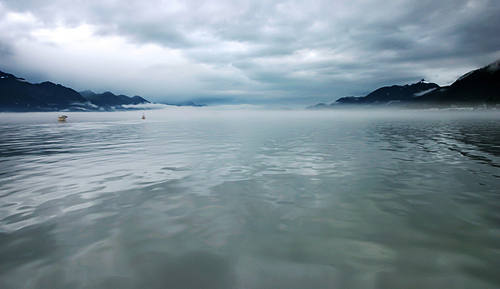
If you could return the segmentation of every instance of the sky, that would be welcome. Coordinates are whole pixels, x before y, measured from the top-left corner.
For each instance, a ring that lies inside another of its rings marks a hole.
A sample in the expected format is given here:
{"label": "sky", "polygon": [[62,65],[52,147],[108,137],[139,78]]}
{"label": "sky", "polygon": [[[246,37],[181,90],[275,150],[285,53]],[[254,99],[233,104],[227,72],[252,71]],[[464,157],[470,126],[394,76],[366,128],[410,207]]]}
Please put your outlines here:
{"label": "sky", "polygon": [[423,79],[443,86],[448,85],[464,74],[500,59],[500,1],[496,0],[323,0],[274,1],[224,0],[203,1],[193,0],[0,0],[0,71],[13,74],[34,83],[50,81],[81,91],[89,89],[97,93],[108,91],[129,96],[140,95],[151,101],[172,103],[186,101],[209,105],[226,104],[311,105],[321,102],[330,103],[343,96],[363,96],[380,87],[415,83]]}

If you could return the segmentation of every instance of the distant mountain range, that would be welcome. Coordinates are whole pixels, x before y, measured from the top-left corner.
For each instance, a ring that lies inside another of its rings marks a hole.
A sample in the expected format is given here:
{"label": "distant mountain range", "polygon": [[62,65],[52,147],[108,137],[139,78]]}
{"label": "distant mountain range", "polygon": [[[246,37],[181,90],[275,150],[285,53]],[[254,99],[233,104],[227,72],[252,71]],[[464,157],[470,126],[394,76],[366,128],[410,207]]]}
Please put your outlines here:
{"label": "distant mountain range", "polygon": [[123,105],[135,105],[139,104],[150,103],[150,102],[143,98],[139,96],[129,97],[125,95],[116,95],[108,91],[101,94],[97,94],[89,90],[86,90],[79,93],[83,96],[83,97],[92,103],[98,106],[107,110],[113,110],[117,107],[123,107]]}
{"label": "distant mountain range", "polygon": [[340,108],[348,106],[367,107],[380,107],[395,106],[411,108],[438,108],[461,107],[479,107],[483,108],[487,107],[491,108],[500,106],[500,60],[499,60],[487,66],[470,72],[462,76],[449,86],[441,87],[434,83],[427,83],[423,80],[415,84],[400,86],[396,85],[379,88],[365,96],[357,97],[353,96],[341,98],[330,104],[320,103],[306,108],[309,109],[321,109]]}
{"label": "distant mountain range", "polygon": [[[434,83],[428,83],[423,80],[417,83],[402,86],[396,85],[379,88],[365,96],[353,96],[341,98],[330,104],[320,103],[306,108],[309,109],[322,109],[341,108],[349,106],[364,107],[381,107],[394,106],[410,108],[434,108],[465,107],[500,108],[500,60],[489,65],[470,72],[457,79],[452,85],[442,87]],[[45,82],[37,84],[33,84],[21,78],[0,71],[0,112],[69,111],[108,111],[133,109],[134,105],[150,103],[149,101],[139,96],[130,97],[123,95],[116,95],[108,91],[100,94],[95,93],[89,90],[78,92],[70,88],[50,82]],[[204,106],[190,102],[175,104],[176,105]]]}
{"label": "distant mountain range", "polygon": [[104,111],[123,110],[134,109],[126,105],[146,104],[150,102],[139,96],[130,97],[123,95],[115,95],[111,92],[107,92],[100,94],[96,94],[91,91],[87,90],[80,93],[70,88],[50,82],[45,82],[38,84],[33,84],[21,78],[0,71],[0,112],[24,112],[47,111]]}

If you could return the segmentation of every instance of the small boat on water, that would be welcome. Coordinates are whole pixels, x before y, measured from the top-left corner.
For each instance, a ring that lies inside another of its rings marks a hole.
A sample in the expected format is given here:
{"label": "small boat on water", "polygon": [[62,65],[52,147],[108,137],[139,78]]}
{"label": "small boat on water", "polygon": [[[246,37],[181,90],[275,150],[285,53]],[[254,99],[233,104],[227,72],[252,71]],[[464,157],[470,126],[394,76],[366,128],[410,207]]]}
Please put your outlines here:
{"label": "small boat on water", "polygon": [[143,112],[142,119],[145,119],[145,116]]}
{"label": "small boat on water", "polygon": [[58,118],[58,122],[65,122],[67,118],[67,116],[65,115],[59,115]]}

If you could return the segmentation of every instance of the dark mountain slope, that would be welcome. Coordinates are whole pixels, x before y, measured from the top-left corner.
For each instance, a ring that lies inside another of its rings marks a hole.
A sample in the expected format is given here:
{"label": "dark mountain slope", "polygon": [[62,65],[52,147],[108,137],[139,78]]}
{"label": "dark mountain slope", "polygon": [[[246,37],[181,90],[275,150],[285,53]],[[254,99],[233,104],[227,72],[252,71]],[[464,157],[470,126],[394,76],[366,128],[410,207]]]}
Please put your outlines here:
{"label": "dark mountain slope", "polygon": [[500,103],[500,60],[487,66],[468,73],[458,79],[451,85],[422,96],[416,99],[418,102],[433,102],[470,103]]}
{"label": "dark mountain slope", "polygon": [[58,111],[62,110],[79,111],[110,110],[125,110],[124,105],[133,105],[146,103],[150,102],[139,96],[130,97],[123,95],[117,96],[110,92],[106,92],[102,94],[96,94],[89,90],[79,93],[72,89],[61,85],[50,82],[45,82],[38,84],[32,84],[21,78],[0,71],[0,111],[24,112],[41,111]]}
{"label": "dark mountain slope", "polygon": [[0,72],[0,110],[5,111],[51,111],[69,109],[78,110],[82,109],[87,110],[93,107],[90,103],[77,92],[72,89],[65,87],[61,85],[48,82],[37,84],[32,84],[21,78],[18,78],[11,74]]}
{"label": "dark mountain slope", "polygon": [[376,90],[365,96],[359,97],[350,96],[341,98],[329,105],[323,104],[307,107],[311,109],[320,109],[340,107],[347,105],[359,105],[364,106],[396,104],[400,106],[418,108],[463,106],[472,107],[478,106],[483,107],[484,105],[494,107],[500,104],[500,60],[489,65],[484,67],[470,72],[459,78],[450,86],[442,87],[433,83],[427,83],[423,81],[410,85],[398,86],[398,85],[383,87]]}
{"label": "dark mountain slope", "polygon": [[347,97],[341,98],[336,101],[337,104],[387,104],[391,102],[408,102],[412,101],[417,97],[430,92],[441,87],[434,83],[428,83],[421,81],[411,85],[398,86],[398,85],[383,87],[376,90],[363,97]]}
{"label": "dark mountain slope", "polygon": [[422,94],[439,88],[439,85],[432,83],[426,83],[422,81],[421,82],[410,85],[399,86],[395,85],[390,87],[386,87],[380,88],[367,95],[363,100],[364,102],[373,103],[378,102],[387,103],[393,101],[412,101],[416,97]]}

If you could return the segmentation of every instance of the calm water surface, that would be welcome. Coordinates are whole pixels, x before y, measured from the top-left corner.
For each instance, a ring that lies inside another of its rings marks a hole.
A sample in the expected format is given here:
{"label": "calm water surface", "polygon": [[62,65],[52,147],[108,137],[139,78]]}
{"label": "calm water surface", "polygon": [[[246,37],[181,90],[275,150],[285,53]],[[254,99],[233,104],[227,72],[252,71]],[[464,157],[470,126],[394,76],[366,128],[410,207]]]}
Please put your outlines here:
{"label": "calm water surface", "polygon": [[174,108],[146,112],[146,120],[140,120],[142,112],[108,113],[69,113],[68,123],[57,123],[57,114],[0,114],[0,288],[372,288],[500,288],[500,112],[408,112],[228,111],[209,109]]}

